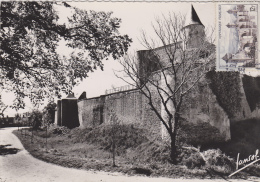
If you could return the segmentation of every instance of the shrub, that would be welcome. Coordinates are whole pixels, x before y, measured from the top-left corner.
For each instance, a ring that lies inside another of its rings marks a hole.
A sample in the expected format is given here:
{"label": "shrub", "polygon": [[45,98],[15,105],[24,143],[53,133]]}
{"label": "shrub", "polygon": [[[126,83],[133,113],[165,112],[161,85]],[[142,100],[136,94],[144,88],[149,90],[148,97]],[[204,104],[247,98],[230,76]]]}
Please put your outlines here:
{"label": "shrub", "polygon": [[227,174],[233,172],[235,168],[235,163],[234,159],[231,158],[223,153],[222,152],[220,149],[209,149],[211,150],[204,151],[203,154],[206,161],[206,167],[207,167],[216,171],[219,172]]}
{"label": "shrub", "polygon": [[191,149],[185,148],[187,149],[181,149],[180,152],[179,158],[180,164],[187,166],[189,169],[200,168],[205,165],[205,162],[201,154],[198,152]]}
{"label": "shrub", "polygon": [[142,143],[135,148],[133,147],[128,150],[127,149],[126,158],[133,162],[140,161],[138,162],[147,163],[155,163],[159,162],[164,164],[168,163],[169,159],[170,148],[162,142],[154,141],[143,141],[143,143]]}
{"label": "shrub", "polygon": [[226,155],[219,149],[210,149],[203,152],[196,151],[194,150],[195,148],[193,147],[189,147],[194,149],[186,149],[188,148],[188,147],[185,149],[180,151],[179,160],[180,160],[180,164],[182,164],[188,167],[189,169],[200,168],[204,169],[205,168],[213,170],[220,173],[229,174],[233,171],[235,170],[235,160]]}
{"label": "shrub", "polygon": [[251,175],[257,176],[260,177],[260,164],[256,164],[256,163],[246,168],[245,171],[249,173]]}
{"label": "shrub", "polygon": [[184,158],[182,162],[182,164],[186,165],[189,169],[193,169],[197,167],[199,168],[205,165],[205,162],[202,157],[199,153],[192,153],[188,158]]}
{"label": "shrub", "polygon": [[64,126],[59,126],[52,124],[51,124],[49,128],[49,132],[53,134],[63,135],[69,133],[70,131],[70,129]]}

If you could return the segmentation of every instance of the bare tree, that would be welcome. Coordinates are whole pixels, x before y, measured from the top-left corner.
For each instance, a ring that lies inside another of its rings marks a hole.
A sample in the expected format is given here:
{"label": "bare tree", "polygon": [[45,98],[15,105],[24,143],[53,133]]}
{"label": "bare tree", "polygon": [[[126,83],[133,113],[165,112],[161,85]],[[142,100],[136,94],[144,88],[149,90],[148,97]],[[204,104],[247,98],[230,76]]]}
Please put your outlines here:
{"label": "bare tree", "polygon": [[[123,124],[123,121],[126,120],[125,115],[121,114],[116,111],[116,106],[118,101],[119,101],[124,98],[122,97],[127,97],[127,96],[132,93],[126,92],[121,92],[121,94],[119,94],[111,95],[107,101],[105,102],[107,103],[105,109],[107,112],[109,128],[111,128],[109,136],[110,134],[111,138],[111,144],[112,160],[113,164],[111,165],[114,167],[116,167],[116,158],[117,148],[120,142],[122,135],[123,132],[125,132]],[[117,90],[120,88],[114,88],[116,87],[112,86],[113,90]]]}
{"label": "bare tree", "polygon": [[[108,128],[111,128],[109,136],[110,134],[111,138],[111,143],[112,161],[112,166],[114,167],[118,166],[116,164],[116,154],[118,145],[120,138],[120,132],[122,132],[122,121],[119,117],[117,111],[116,113],[115,107],[117,100],[122,99],[127,93],[120,95],[115,95],[109,98],[109,100],[107,100],[107,104],[105,109],[108,111],[108,122],[110,127]],[[115,88],[112,84],[112,89],[115,90],[116,90],[116,86]]]}
{"label": "bare tree", "polygon": [[111,132],[112,137],[111,135],[112,155],[113,165],[111,166],[116,167],[115,159],[116,153],[116,146],[118,141],[117,141],[119,136],[117,136],[118,134],[118,130],[120,130],[120,119],[119,121],[118,117],[113,109],[111,109],[109,113],[111,129],[112,129]]}
{"label": "bare tree", "polygon": [[[141,35],[141,43],[146,47],[147,51],[139,51],[137,56],[135,55],[128,55],[120,61],[124,69],[125,76],[118,76],[129,84],[135,86],[147,99],[149,105],[164,127],[163,128],[166,133],[165,138],[169,140],[171,150],[170,155],[171,162],[175,164],[177,163],[177,148],[176,139],[180,122],[182,108],[187,101],[189,93],[194,92],[196,84],[204,77],[206,72],[211,68],[215,58],[215,47],[212,43],[213,41],[213,28],[209,37],[205,34],[204,26],[200,21],[193,7],[192,6],[191,23],[185,24],[185,17],[179,14],[169,13],[169,15],[161,18],[157,18],[155,22],[152,26],[155,35],[152,39],[148,34],[143,31]],[[160,100],[161,105],[159,108],[156,100]],[[129,82],[129,77],[132,82]]]}

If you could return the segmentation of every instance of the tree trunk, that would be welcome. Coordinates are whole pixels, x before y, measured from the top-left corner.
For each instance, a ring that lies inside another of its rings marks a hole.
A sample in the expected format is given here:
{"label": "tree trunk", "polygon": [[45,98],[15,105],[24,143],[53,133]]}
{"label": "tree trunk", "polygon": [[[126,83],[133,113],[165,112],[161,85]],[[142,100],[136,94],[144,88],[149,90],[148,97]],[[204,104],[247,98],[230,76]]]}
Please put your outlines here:
{"label": "tree trunk", "polygon": [[116,138],[115,133],[115,121],[113,121],[112,126],[112,156],[113,164],[112,164],[114,168],[116,166],[115,161],[115,136]]}
{"label": "tree trunk", "polygon": [[113,158],[113,167],[115,167],[116,166],[115,161],[115,142],[113,138],[112,148]]}
{"label": "tree trunk", "polygon": [[48,133],[47,126],[46,127],[46,152],[47,150],[47,137]]}
{"label": "tree trunk", "polygon": [[171,140],[171,152],[170,157],[173,164],[177,164],[178,150],[177,152],[178,148],[176,143],[177,136],[177,132],[179,125],[179,118],[180,117],[176,116],[176,112],[175,115],[174,120],[175,118],[174,127],[174,131],[170,134]]}
{"label": "tree trunk", "polygon": [[31,129],[31,143],[33,143],[33,136],[34,138],[33,133],[34,135],[33,130],[33,126]]}
{"label": "tree trunk", "polygon": [[173,164],[177,164],[177,151],[176,140],[176,136],[173,134],[176,132],[173,132],[172,136],[171,134],[171,148],[170,157],[171,161]]}

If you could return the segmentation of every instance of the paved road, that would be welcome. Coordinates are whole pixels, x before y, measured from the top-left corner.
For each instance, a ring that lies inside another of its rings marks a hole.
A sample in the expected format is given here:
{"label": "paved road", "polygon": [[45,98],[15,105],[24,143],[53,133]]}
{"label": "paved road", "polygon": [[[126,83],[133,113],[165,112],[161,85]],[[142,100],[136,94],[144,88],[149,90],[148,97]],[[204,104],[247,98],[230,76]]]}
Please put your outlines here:
{"label": "paved road", "polygon": [[[47,163],[39,160],[33,157],[25,150],[19,139],[11,132],[17,128],[0,128],[0,145],[9,145],[5,148],[13,148],[15,149],[9,151],[13,152],[13,154],[8,154],[4,155],[2,151],[0,154],[0,182],[173,182],[186,181],[184,182],[193,181],[193,182],[198,181],[206,182],[213,181],[221,181],[223,182],[227,180],[201,180],[181,179],[159,178],[139,177],[135,176],[129,177],[125,175],[118,173],[97,172],[91,171],[87,171],[75,169],[67,168]],[[249,181],[258,181],[260,180],[255,178]],[[19,150],[16,154],[15,148]],[[241,182],[245,180],[235,180]]]}

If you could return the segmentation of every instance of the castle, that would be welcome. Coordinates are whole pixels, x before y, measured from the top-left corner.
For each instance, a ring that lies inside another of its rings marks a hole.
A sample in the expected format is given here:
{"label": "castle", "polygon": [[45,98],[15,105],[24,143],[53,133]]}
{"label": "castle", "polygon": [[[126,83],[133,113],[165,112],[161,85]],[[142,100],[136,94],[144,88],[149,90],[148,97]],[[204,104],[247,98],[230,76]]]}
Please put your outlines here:
{"label": "castle", "polygon": [[[128,89],[122,88],[116,89],[98,97],[90,98],[86,98],[86,93],[83,93],[78,99],[72,96],[58,101],[55,123],[58,125],[67,126],[71,128],[76,127],[84,128],[89,127],[94,127],[104,123],[109,123],[110,121],[109,113],[112,111],[116,113],[120,121],[126,124],[134,124],[149,129],[151,133],[163,136],[165,131],[160,121],[150,107],[147,99],[139,90],[134,88]],[[225,141],[231,139],[230,130],[230,117],[221,104],[218,97],[212,89],[206,78],[203,78],[196,88],[197,92],[196,94],[192,94],[188,101],[184,105],[182,117],[188,124],[196,126],[201,126],[200,130],[195,131],[195,133],[187,133],[192,137],[196,137],[200,131],[204,138],[210,137],[210,139],[218,141]],[[188,49],[193,49],[204,40],[203,39],[205,35],[204,26],[200,20],[193,6],[183,29],[189,37],[188,41],[184,43],[180,42],[180,46],[184,46]],[[141,50],[137,52],[138,56],[138,73],[140,78],[144,78],[144,80],[140,79],[139,82],[145,84],[145,78],[150,76],[155,72],[159,70],[158,66],[151,61],[151,56],[153,60],[153,57],[150,50]],[[260,109],[258,106],[254,108],[254,112],[250,108],[246,97],[246,93],[243,87],[243,80],[241,76],[237,75],[240,82],[239,88],[241,93],[240,98],[241,107],[233,114],[233,119],[241,119],[253,117],[260,117]],[[156,61],[166,62],[167,57],[163,47],[159,47],[152,50],[157,54]],[[155,106],[163,115],[165,111],[164,110],[161,102],[157,101]],[[215,129],[210,133],[203,133],[208,129],[206,127]],[[172,47],[177,45],[168,45]]]}

